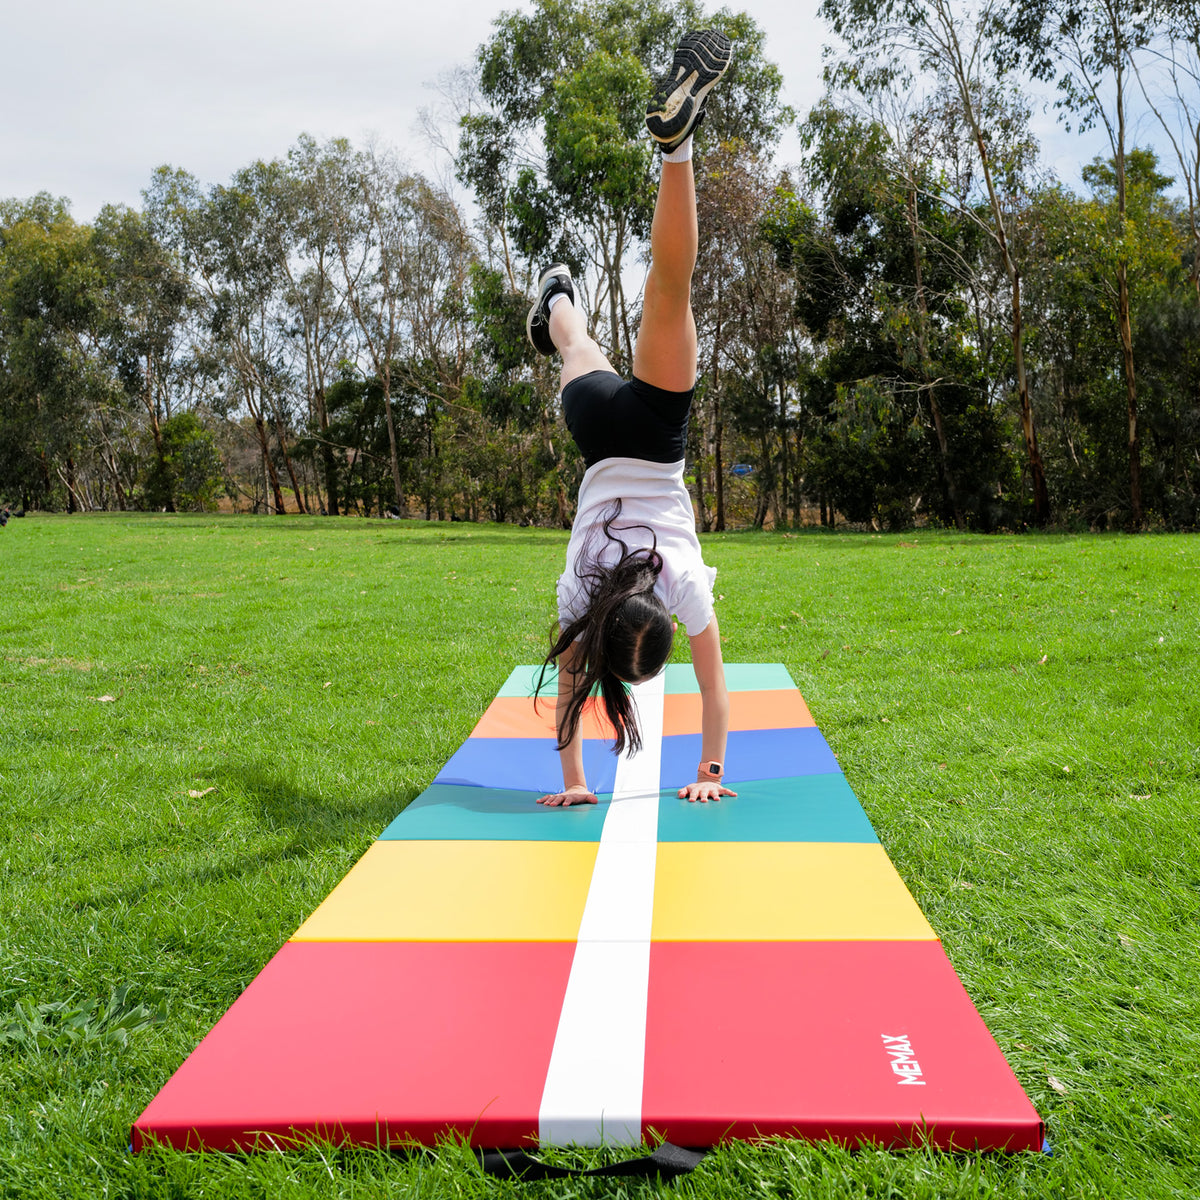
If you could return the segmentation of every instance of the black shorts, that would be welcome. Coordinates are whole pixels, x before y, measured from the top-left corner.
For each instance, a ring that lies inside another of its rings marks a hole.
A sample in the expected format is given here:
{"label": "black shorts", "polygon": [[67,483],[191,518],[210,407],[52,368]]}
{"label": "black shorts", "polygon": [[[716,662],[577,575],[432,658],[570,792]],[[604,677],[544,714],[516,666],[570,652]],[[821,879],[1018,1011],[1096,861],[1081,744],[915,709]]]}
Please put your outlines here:
{"label": "black shorts", "polygon": [[597,370],[576,378],[562,390],[562,403],[566,423],[588,466],[609,457],[628,457],[663,463],[673,463],[685,458],[689,415],[694,389],[683,392],[670,392],[634,379],[627,381],[613,371]]}

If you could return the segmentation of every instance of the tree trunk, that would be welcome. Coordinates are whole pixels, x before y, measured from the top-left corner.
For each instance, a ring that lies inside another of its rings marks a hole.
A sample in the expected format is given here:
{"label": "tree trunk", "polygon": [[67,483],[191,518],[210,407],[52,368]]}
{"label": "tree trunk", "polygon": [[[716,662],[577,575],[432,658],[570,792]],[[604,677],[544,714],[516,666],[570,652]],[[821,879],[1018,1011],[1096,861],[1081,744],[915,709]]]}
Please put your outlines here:
{"label": "tree trunk", "polygon": [[[44,451],[40,451],[38,456],[38,460],[42,477],[44,502],[48,505],[51,499],[52,485],[52,479],[48,460]],[[25,506],[27,511],[30,507],[28,502]]]}
{"label": "tree trunk", "polygon": [[1126,261],[1118,262],[1118,317],[1127,405],[1130,514],[1131,527],[1135,530],[1140,529],[1144,521],[1140,469],[1140,439],[1138,427],[1138,406],[1132,341],[1129,294]]}
{"label": "tree trunk", "polygon": [[714,436],[714,471],[716,498],[715,529],[719,532],[725,532],[726,526],[723,443],[723,417],[720,390],[716,389],[713,402]]}
{"label": "tree trunk", "polygon": [[693,453],[696,494],[695,503],[699,518],[699,532],[709,532],[711,524],[707,508],[706,473],[705,466],[705,446],[706,440],[705,420],[703,416],[696,424],[697,433],[691,444]]}
{"label": "tree trunk", "polygon": [[908,218],[912,243],[918,313],[917,337],[922,381],[935,431],[939,452],[939,472],[945,500],[952,513],[956,528],[961,531],[965,526],[964,516],[958,496],[941,409],[937,397],[928,345],[929,314],[923,284],[923,274],[919,238],[919,228],[915,189],[908,192]]}
{"label": "tree trunk", "polygon": [[723,326],[723,276],[719,273],[717,278],[716,313],[711,374],[713,467],[714,473],[715,508],[713,527],[719,532],[725,531],[725,510],[723,448],[723,420],[721,408],[721,380],[719,351]]}
{"label": "tree trunk", "polygon": [[609,272],[609,314],[612,354],[618,370],[623,370],[625,357],[621,335],[620,309],[618,291],[617,272],[611,262],[607,264]]}
{"label": "tree trunk", "polygon": [[[302,511],[306,514],[311,513],[313,509],[306,484],[306,478],[307,474],[305,466],[302,463],[298,477],[303,504]],[[319,505],[319,494],[318,496],[318,507]]]}
{"label": "tree trunk", "polygon": [[565,490],[562,481],[562,463],[554,443],[550,421],[550,409],[543,404],[541,411],[542,432],[547,453],[554,465],[553,471],[558,523],[560,528],[566,529],[570,528],[571,522],[567,514],[567,502]]}
{"label": "tree trunk", "polygon": [[146,357],[145,382],[143,402],[148,412],[158,465],[167,489],[165,511],[174,513],[176,509],[174,505],[172,479],[165,458],[157,406],[153,393],[153,381],[152,358],[148,353]]}
{"label": "tree trunk", "polygon": [[1011,265],[1012,297],[1012,337],[1016,370],[1021,423],[1029,461],[1035,508],[1035,523],[1042,527],[1050,520],[1050,505],[1044,471],[1029,394],[1023,350],[1022,312],[1020,290],[1020,276],[1006,251],[1006,260]]}
{"label": "tree trunk", "polygon": [[1139,530],[1143,523],[1143,511],[1140,466],[1140,440],[1138,428],[1138,403],[1132,339],[1131,314],[1126,240],[1127,228],[1127,185],[1125,153],[1126,125],[1124,103],[1124,75],[1122,64],[1118,63],[1116,75],[1117,95],[1117,143],[1115,148],[1118,218],[1118,258],[1117,265],[1119,338],[1121,345],[1127,412],[1130,512],[1131,529]]}
{"label": "tree trunk", "polygon": [[69,514],[80,511],[81,507],[77,496],[76,483],[75,463],[72,453],[68,453],[66,461],[66,483],[68,494],[68,506],[67,510]]}
{"label": "tree trunk", "polygon": [[[770,472],[764,468],[756,476],[758,482],[756,502],[756,510],[753,524],[754,528],[760,530],[764,528],[767,514],[771,505],[772,485],[766,477]],[[770,464],[769,449],[764,440],[760,448],[762,464]]]}
{"label": "tree trunk", "polygon": [[113,486],[116,491],[116,507],[122,512],[128,512],[129,507],[125,499],[125,488],[121,486],[121,476],[116,467],[115,457],[109,457],[107,461],[109,473],[113,475]]}
{"label": "tree trunk", "polygon": [[295,470],[287,448],[286,436],[281,414],[273,398],[270,403],[278,441],[286,470],[291,482],[298,510],[303,514],[307,514],[307,508]]}
{"label": "tree trunk", "polygon": [[[333,517],[339,515],[339,503],[337,466],[334,450],[329,440],[329,423],[325,397],[318,329],[312,338],[313,344],[311,349],[306,347],[306,365],[310,380],[310,393],[312,397],[312,406],[315,410],[321,442],[321,454],[326,496],[325,512]],[[319,502],[320,486],[316,487]]]}
{"label": "tree trunk", "polygon": [[109,455],[103,459],[112,477],[117,499],[119,511],[124,512],[128,510],[126,499],[115,458],[110,449]]}
{"label": "tree trunk", "polygon": [[268,435],[261,408],[256,408],[251,398],[250,388],[245,389],[248,410],[251,414],[263,459],[265,482],[269,480],[269,485],[274,497],[275,512],[279,515],[286,515],[286,508],[279,479],[270,455]]}
{"label": "tree trunk", "polygon": [[119,511],[127,512],[127,504],[124,489],[121,482],[116,454],[111,442],[107,426],[101,413],[99,417],[100,430],[103,436],[105,452],[100,454],[101,461],[111,476],[116,495]]}
{"label": "tree trunk", "polygon": [[[314,319],[311,323],[311,330],[306,331],[306,363],[311,379],[310,389],[315,407],[322,444],[322,457],[325,480],[326,501],[325,512],[331,516],[339,516],[339,503],[337,465],[333,449],[329,442],[329,419],[325,400],[324,371],[321,338],[321,316],[325,285],[327,280],[326,251],[323,245],[318,254],[317,266],[318,277],[322,282],[315,298]],[[319,484],[317,488],[319,500]]]}
{"label": "tree trunk", "polygon": [[1042,527],[1050,522],[1051,512],[1043,462],[1038,445],[1025,365],[1020,287],[1020,274],[1009,245],[1002,207],[993,178],[990,157],[975,107],[968,71],[947,6],[943,20],[951,40],[954,74],[964,114],[970,126],[979,156],[995,226],[993,236],[1010,282],[1012,293],[1012,320],[1011,331],[1020,416],[1034,493],[1035,523]]}
{"label": "tree trunk", "polygon": [[[999,243],[1005,267],[1010,279],[1012,319],[1011,332],[1021,425],[1025,442],[1034,496],[1035,523],[1041,527],[1049,523],[1051,512],[1043,462],[1038,443],[1029,390],[1024,353],[1023,325],[1020,274],[1009,250],[1003,223],[997,212]],[[980,137],[981,152],[983,143]]]}
{"label": "tree trunk", "polygon": [[329,516],[339,516],[339,501],[337,464],[333,446],[329,443],[329,424],[323,388],[319,388],[316,393],[318,418],[322,439],[322,453],[327,499],[326,509]]}
{"label": "tree trunk", "polygon": [[779,509],[777,513],[777,523],[781,523],[786,527],[789,523],[789,496],[791,484],[791,467],[789,450],[787,408],[787,392],[781,370],[776,383],[779,399],[779,424],[781,448],[780,465]]}
{"label": "tree trunk", "polygon": [[384,403],[389,440],[389,453],[391,473],[397,504],[403,506],[403,491],[399,466],[398,449],[391,396],[391,377],[390,366],[385,366],[382,378]]}

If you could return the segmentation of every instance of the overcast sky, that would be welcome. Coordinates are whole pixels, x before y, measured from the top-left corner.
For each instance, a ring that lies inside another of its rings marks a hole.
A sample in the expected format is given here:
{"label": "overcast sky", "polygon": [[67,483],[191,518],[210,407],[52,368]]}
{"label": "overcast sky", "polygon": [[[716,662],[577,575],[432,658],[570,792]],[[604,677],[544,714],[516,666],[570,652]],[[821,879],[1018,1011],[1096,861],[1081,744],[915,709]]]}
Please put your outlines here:
{"label": "overcast sky", "polygon": [[[186,169],[206,184],[226,182],[235,171],[257,159],[282,156],[302,131],[319,139],[342,135],[359,144],[372,134],[398,148],[412,168],[434,175],[439,165],[417,127],[418,112],[438,101],[432,85],[456,66],[468,66],[499,12],[529,6],[523,0],[195,0],[60,0],[54,5],[13,4],[0,25],[5,64],[0,69],[0,197],[28,197],[42,190],[70,199],[75,219],[89,222],[108,201],[138,207],[154,167],[166,163]],[[767,34],[766,55],[782,68],[788,101],[803,114],[818,97],[824,27],[815,17],[818,0],[749,0],[732,6],[749,10]],[[1095,139],[1082,146],[1058,132],[1051,115],[1038,120],[1047,163],[1071,185],[1078,186],[1078,164],[1101,150]],[[784,162],[797,157],[791,140],[780,152]]]}

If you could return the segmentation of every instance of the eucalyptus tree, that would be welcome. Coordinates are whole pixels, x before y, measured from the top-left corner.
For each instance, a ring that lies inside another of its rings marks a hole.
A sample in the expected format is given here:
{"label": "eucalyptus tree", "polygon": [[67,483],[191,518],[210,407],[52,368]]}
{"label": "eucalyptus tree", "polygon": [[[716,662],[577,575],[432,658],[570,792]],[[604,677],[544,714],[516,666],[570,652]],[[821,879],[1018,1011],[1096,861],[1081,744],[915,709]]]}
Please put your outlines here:
{"label": "eucalyptus tree", "polygon": [[310,424],[317,440],[325,486],[326,512],[338,516],[341,507],[337,448],[331,434],[326,394],[340,361],[354,357],[351,340],[351,323],[344,290],[337,287],[338,245],[336,234],[338,214],[345,209],[347,199],[336,191],[347,181],[336,165],[349,150],[345,141],[336,141],[323,148],[310,135],[302,135],[288,152],[286,170],[282,178],[280,202],[286,207],[294,241],[280,261],[287,280],[284,301],[294,318],[293,329],[302,342]]}
{"label": "eucalyptus tree", "polygon": [[1065,126],[1080,131],[1102,126],[1109,142],[1115,173],[1115,202],[1110,238],[1115,249],[1113,279],[1117,313],[1117,335],[1121,353],[1127,431],[1128,499],[1131,526],[1137,530],[1143,523],[1141,443],[1129,280],[1127,188],[1127,158],[1129,150],[1129,94],[1135,80],[1135,61],[1152,37],[1152,9],[1147,0],[1030,0],[996,17],[996,27],[1004,32],[1012,59],[1024,57],[1038,77],[1055,79],[1060,95],[1058,107]]}
{"label": "eucalyptus tree", "polygon": [[1139,403],[1143,411],[1147,456],[1146,503],[1168,527],[1200,529],[1200,298],[1197,294],[1198,253],[1193,176],[1189,176],[1188,193],[1182,200],[1167,190],[1179,180],[1159,172],[1157,156],[1148,148],[1130,151],[1127,174],[1130,219],[1129,266],[1134,305],[1134,352],[1139,365]]}
{"label": "eucalyptus tree", "polygon": [[509,443],[525,481],[514,498],[505,482],[503,501],[511,509],[523,508],[525,514],[536,513],[544,490],[558,527],[569,528],[571,520],[567,496],[569,477],[582,475],[582,464],[564,427],[555,425],[549,405],[544,402],[544,376],[554,368],[531,348],[526,333],[527,299],[512,289],[501,268],[476,262],[471,269],[470,310],[473,331],[472,350],[474,362],[465,397],[476,407],[483,421],[508,435]]}
{"label": "eucalyptus tree", "polygon": [[[964,340],[963,316],[970,295],[977,327],[983,323],[979,296],[991,290],[991,278],[981,278],[974,227],[977,220],[956,98],[941,90],[915,103],[892,95],[875,95],[866,115],[841,111],[828,98],[814,108],[803,128],[807,176],[847,234],[856,220],[870,221],[877,232],[860,251],[878,260],[870,270],[870,303],[877,311],[879,336],[892,344],[892,353],[871,368],[871,387],[882,387],[928,431],[934,450],[940,502],[933,502],[941,517],[963,529],[967,518],[958,478],[960,472],[958,439],[963,413],[943,411],[947,396],[962,394],[962,381],[951,366],[953,343]],[[989,344],[988,332],[977,329],[974,341],[978,350]]]}
{"label": "eucalyptus tree", "polygon": [[658,163],[644,131],[644,114],[654,71],[670,60],[680,30],[705,24],[721,27],[736,43],[734,65],[709,101],[705,145],[736,136],[758,150],[774,145],[791,113],[781,102],[782,76],[762,55],[764,36],[749,15],[724,11],[711,15],[690,0],[665,5],[649,0],[535,0],[530,10],[503,13],[494,23],[494,34],[476,52],[479,103],[463,116],[457,168],[459,178],[471,188],[500,253],[502,269],[513,290],[524,290],[537,267],[554,258],[570,263],[580,282],[579,294],[589,308],[593,332],[620,370],[631,361],[636,299],[625,292],[637,254],[648,235]]}
{"label": "eucalyptus tree", "polygon": [[[1028,276],[1036,391],[1040,394],[1048,462],[1053,463],[1057,503],[1093,525],[1119,523],[1128,518],[1126,422],[1123,407],[1112,403],[1114,385],[1121,382],[1122,354],[1117,331],[1117,293],[1114,284],[1116,249],[1110,236],[1116,208],[1116,173],[1113,161],[1099,157],[1082,170],[1091,195],[1078,196],[1061,184],[1046,185],[1032,197],[1026,221],[1037,230],[1039,250]],[[1183,264],[1186,235],[1178,203],[1166,192],[1173,180],[1158,170],[1154,152],[1135,148],[1126,159],[1128,233],[1123,248],[1128,260],[1133,343],[1138,362],[1143,424],[1147,434],[1144,508],[1167,524],[1186,526],[1195,523],[1195,455],[1200,436],[1200,320]]]}
{"label": "eucalyptus tree", "polygon": [[[107,205],[101,210],[93,226],[92,247],[105,283],[102,301],[102,337],[125,396],[143,411],[154,455],[156,477],[165,483],[156,490],[155,505],[173,513],[176,508],[162,430],[163,422],[171,418],[178,339],[190,297],[189,282],[178,258],[157,240],[147,218],[128,207]],[[100,409],[98,425],[103,447],[101,457],[111,476],[120,509],[125,509],[136,480],[122,477],[122,452],[123,412],[115,407],[116,425]]]}
{"label": "eucalyptus tree", "polygon": [[404,381],[398,375],[398,362],[412,349],[406,304],[417,281],[411,266],[412,180],[392,154],[375,144],[356,152],[347,142],[339,141],[327,144],[321,165],[332,206],[330,221],[339,268],[335,281],[359,336],[370,370],[379,383],[388,439],[389,463],[396,505],[404,507],[405,489],[394,400]]}
{"label": "eucalyptus tree", "polygon": [[[978,194],[979,158],[975,136],[956,85],[944,78],[933,91],[917,97],[879,97],[872,107],[885,144],[880,183],[893,213],[902,215],[907,261],[894,263],[878,295],[900,364],[913,381],[918,408],[932,433],[943,517],[950,516],[958,529],[980,516],[982,480],[975,441],[985,425],[992,424],[997,403],[1003,400],[1012,359],[997,348],[1009,337],[995,335],[1004,318],[994,300],[1007,281],[996,273],[1004,258],[985,253],[995,210]],[[1029,112],[1018,95],[987,84],[972,102],[988,126],[987,146],[1012,250],[1021,255],[1018,214],[1022,185],[1037,147],[1027,133]],[[975,401],[964,411],[961,397],[974,390]]]}
{"label": "eucalyptus tree", "polygon": [[826,68],[826,81],[831,87],[851,89],[867,97],[915,88],[924,75],[955,94],[965,125],[969,129],[983,183],[988,218],[987,233],[1004,268],[1010,291],[1012,363],[1018,411],[1028,464],[1036,523],[1045,524],[1052,514],[1031,399],[1025,352],[1025,333],[1021,291],[1022,268],[1012,238],[1001,176],[1011,173],[982,104],[1012,61],[1002,34],[1003,18],[1014,7],[1001,0],[974,0],[966,4],[945,0],[823,0],[820,12],[844,43],[844,53]]}
{"label": "eucalyptus tree", "polygon": [[95,408],[118,390],[100,344],[104,282],[93,248],[91,228],[71,219],[66,203],[42,194],[30,201],[0,203],[0,458],[8,486],[18,485],[27,501],[50,505],[61,494],[70,513],[95,503],[82,467],[91,450]]}
{"label": "eucalyptus tree", "polygon": [[795,315],[804,331],[809,359],[797,397],[805,426],[806,483],[827,513],[829,500],[854,520],[906,524],[923,508],[939,522],[991,527],[998,518],[997,498],[1009,483],[1000,420],[985,378],[984,341],[977,335],[971,289],[989,291],[994,280],[979,275],[984,242],[978,224],[945,196],[952,172],[929,147],[940,142],[933,114],[920,110],[904,114],[900,127],[886,128],[881,121],[825,102],[816,106],[804,127],[806,196],[781,188],[764,225],[779,261],[794,277]]}
{"label": "eucalyptus tree", "polygon": [[287,509],[271,446],[270,425],[275,424],[280,454],[292,477],[296,500],[302,505],[302,494],[290,460],[280,397],[289,385],[282,331],[276,312],[280,282],[277,253],[271,244],[272,233],[254,196],[252,175],[244,171],[232,186],[215,186],[205,192],[195,177],[180,169],[160,166],[145,194],[147,214],[158,237],[181,257],[190,274],[203,315],[196,330],[205,342],[199,351],[224,378],[231,410],[246,409],[276,513],[282,515]]}
{"label": "eucalyptus tree", "polygon": [[404,178],[396,196],[405,214],[405,248],[400,275],[402,307],[406,334],[406,352],[398,364],[400,380],[411,405],[419,407],[424,437],[423,474],[441,475],[443,451],[438,435],[451,431],[472,418],[470,406],[462,403],[472,357],[470,306],[472,271],[476,256],[464,212],[446,191],[417,174]]}
{"label": "eucalyptus tree", "polygon": [[1171,146],[1178,170],[1176,181],[1184,188],[1190,244],[1189,281],[1200,304],[1200,0],[1153,0],[1150,36],[1143,62],[1135,57],[1133,64],[1143,98],[1158,121]]}
{"label": "eucalyptus tree", "polygon": [[783,182],[774,180],[768,163],[744,144],[730,139],[706,155],[698,183],[698,213],[703,235],[693,286],[693,304],[697,319],[703,384],[693,407],[696,448],[693,471],[702,528],[726,529],[726,437],[728,425],[752,441],[755,470],[750,482],[756,498],[755,524],[760,528],[773,508],[775,523],[782,526],[799,505],[799,456],[794,442],[797,393],[804,332],[795,319],[795,278],[777,265],[774,251],[764,235],[764,222]]}
{"label": "eucalyptus tree", "polygon": [[[222,188],[214,192],[233,213],[232,227],[244,230],[244,254],[261,276],[263,290],[259,293],[256,326],[261,352],[254,360],[258,368],[261,396],[274,426],[281,459],[291,481],[294,496],[301,513],[308,511],[305,492],[292,455],[293,433],[300,423],[297,401],[301,374],[292,354],[293,344],[295,284],[299,261],[300,227],[299,203],[285,162],[260,160],[235,173],[227,194]],[[304,379],[308,379],[308,358],[305,354]],[[311,398],[306,389],[307,409],[311,410]]]}
{"label": "eucalyptus tree", "polygon": [[[362,510],[366,516],[375,508],[381,516],[394,502],[394,486],[391,469],[391,442],[384,410],[382,382],[377,376],[366,376],[345,362],[339,377],[330,382],[326,392],[330,440],[341,449],[344,460],[341,484],[342,501],[346,512]],[[401,452],[407,460],[418,452],[419,432],[410,412],[401,411],[395,426]]]}

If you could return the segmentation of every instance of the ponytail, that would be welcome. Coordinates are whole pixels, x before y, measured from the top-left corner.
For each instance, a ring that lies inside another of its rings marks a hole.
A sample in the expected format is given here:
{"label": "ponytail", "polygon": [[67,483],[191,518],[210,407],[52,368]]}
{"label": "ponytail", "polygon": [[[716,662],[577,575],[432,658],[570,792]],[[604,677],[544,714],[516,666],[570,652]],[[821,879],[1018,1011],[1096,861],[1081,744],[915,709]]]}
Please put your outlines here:
{"label": "ponytail", "polygon": [[651,529],[652,546],[633,550],[610,528],[622,509],[619,499],[602,526],[605,536],[620,547],[621,557],[612,566],[603,566],[596,556],[584,559],[576,570],[581,586],[588,595],[587,611],[551,635],[553,644],[543,664],[537,689],[540,693],[546,670],[574,643],[576,652],[574,683],[558,723],[558,749],[563,750],[576,735],[586,701],[598,686],[605,713],[615,732],[614,753],[635,752],[642,747],[634,706],[626,685],[654,676],[665,664],[673,644],[674,627],[665,606],[653,590],[664,564]]}

